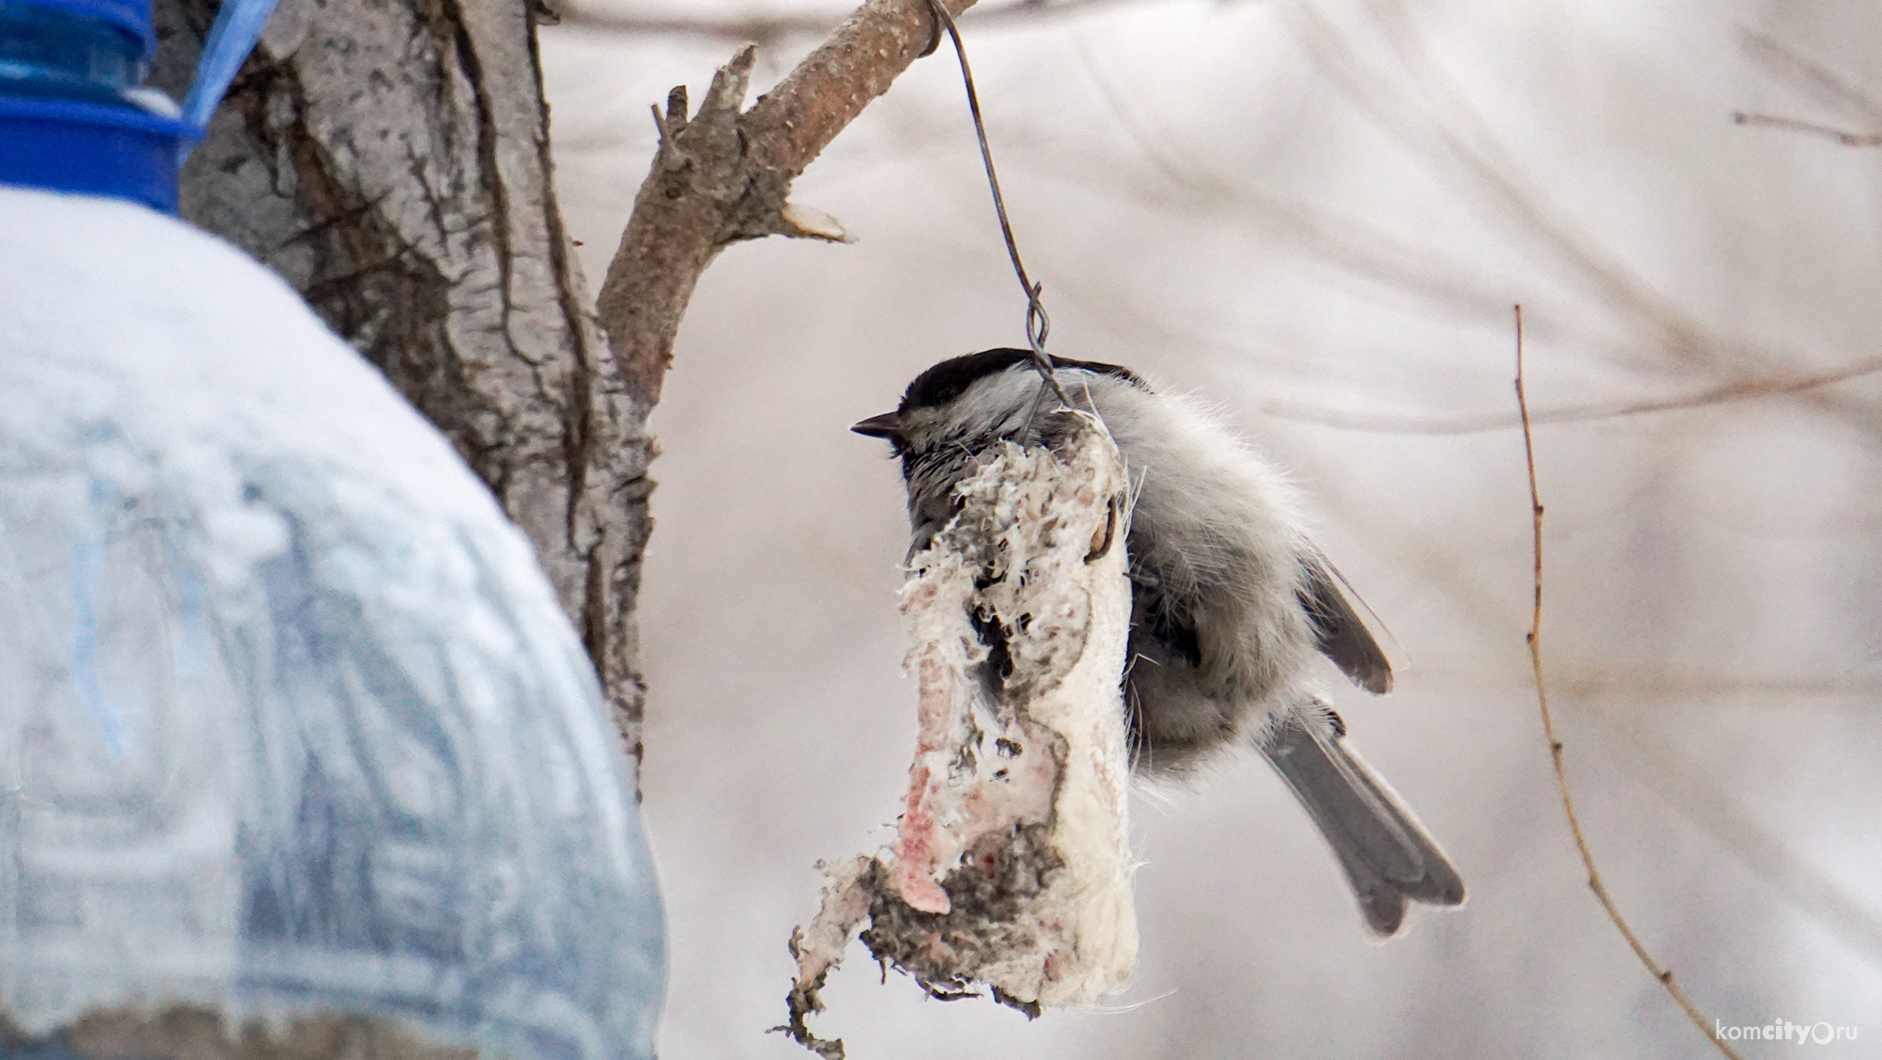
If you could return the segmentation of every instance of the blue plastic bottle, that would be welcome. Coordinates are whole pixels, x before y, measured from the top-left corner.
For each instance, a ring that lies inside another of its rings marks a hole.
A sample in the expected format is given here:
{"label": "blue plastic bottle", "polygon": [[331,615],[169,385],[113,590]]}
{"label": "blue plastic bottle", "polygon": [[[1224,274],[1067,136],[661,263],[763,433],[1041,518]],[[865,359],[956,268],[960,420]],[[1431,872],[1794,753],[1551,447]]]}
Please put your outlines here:
{"label": "blue plastic bottle", "polygon": [[105,0],[0,0],[0,183],[131,199],[170,213],[177,208],[177,168],[187,145],[201,134],[183,120],[175,103],[155,91],[138,88],[154,48],[148,2]]}
{"label": "blue plastic bottle", "polygon": [[134,6],[99,3],[46,3],[40,0],[0,0],[0,83],[7,95],[83,101],[122,106],[136,106],[125,94],[142,82],[149,48],[149,26]]}
{"label": "blue plastic bottle", "polygon": [[[148,0],[0,0],[0,1060],[150,1059],[205,1054],[169,1032],[213,1017],[215,1055],[233,1055],[237,1040],[270,1043],[240,1055],[450,1056],[516,1060],[650,1060],[664,981],[664,925],[653,864],[593,670],[530,546],[448,443],[274,273],[173,216],[178,163],[256,38],[272,0],[224,0],[185,108],[139,85],[151,48]],[[83,1038],[98,1020],[143,1022],[121,1039]]]}

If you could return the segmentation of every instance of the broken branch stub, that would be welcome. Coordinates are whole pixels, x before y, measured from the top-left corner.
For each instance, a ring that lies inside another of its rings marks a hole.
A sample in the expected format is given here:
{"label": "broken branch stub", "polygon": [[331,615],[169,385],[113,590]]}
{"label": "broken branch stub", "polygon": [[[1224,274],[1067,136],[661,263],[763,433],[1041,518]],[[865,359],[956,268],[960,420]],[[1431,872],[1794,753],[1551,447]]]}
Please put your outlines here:
{"label": "broken branch stub", "polygon": [[1120,684],[1131,611],[1125,552],[1126,475],[1117,450],[1100,423],[1086,413],[1061,411],[1082,420],[1056,452],[1007,443],[983,456],[980,469],[957,486],[962,510],[913,562],[900,604],[913,643],[906,663],[919,685],[917,752],[892,854],[824,867],[830,879],[818,917],[792,939],[799,975],[790,998],[792,1036],[826,1057],[841,1055],[841,1045],[810,1036],[803,1017],[822,1008],[817,993],[857,925],[870,921],[860,936],[876,958],[909,974],[936,998],[968,997],[981,983],[1001,1002],[1036,1016],[1042,1007],[1090,1004],[1121,988],[1134,966],[1137,947],[1126,812],[1129,767]]}

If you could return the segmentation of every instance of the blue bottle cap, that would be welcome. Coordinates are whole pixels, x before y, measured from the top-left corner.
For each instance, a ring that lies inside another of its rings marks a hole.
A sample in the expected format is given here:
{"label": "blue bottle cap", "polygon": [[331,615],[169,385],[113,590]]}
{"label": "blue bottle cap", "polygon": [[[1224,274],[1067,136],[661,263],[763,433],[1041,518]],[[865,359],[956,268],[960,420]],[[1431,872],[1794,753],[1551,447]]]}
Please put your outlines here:
{"label": "blue bottle cap", "polygon": [[143,60],[148,60],[154,55],[156,43],[153,30],[150,0],[0,0],[0,5],[36,6],[68,13],[80,17],[99,20],[118,28],[139,43]]}
{"label": "blue bottle cap", "polygon": [[178,166],[184,148],[201,134],[176,117],[125,106],[57,99],[0,95],[0,183],[134,200],[171,214],[177,210]]}

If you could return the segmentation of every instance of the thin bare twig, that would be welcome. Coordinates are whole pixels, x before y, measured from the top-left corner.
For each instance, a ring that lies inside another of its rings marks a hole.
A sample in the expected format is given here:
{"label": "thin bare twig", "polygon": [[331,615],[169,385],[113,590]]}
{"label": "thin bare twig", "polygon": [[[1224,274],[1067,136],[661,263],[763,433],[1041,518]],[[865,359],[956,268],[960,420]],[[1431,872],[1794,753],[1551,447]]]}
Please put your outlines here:
{"label": "thin bare twig", "polygon": [[[1541,424],[1593,421],[1696,408],[1742,400],[1801,392],[1882,372],[1882,355],[1831,371],[1804,376],[1743,379],[1724,383],[1684,396],[1644,401],[1599,403],[1538,411],[1530,415],[1530,423]],[[1440,418],[1402,414],[1346,411],[1281,400],[1267,400],[1260,405],[1262,413],[1278,418],[1366,432],[1402,434],[1459,435],[1519,427],[1520,419],[1500,414]]]}
{"label": "thin bare twig", "polygon": [[1539,707],[1563,809],[1582,862],[1588,874],[1588,883],[1610,919],[1642,963],[1669,994],[1693,1023],[1722,1054],[1732,1060],[1744,1060],[1730,1045],[1714,1034],[1701,1013],[1676,982],[1672,970],[1662,967],[1651,955],[1613,901],[1598,870],[1571,795],[1564,763],[1564,745],[1557,734],[1549,707],[1540,646],[1543,580],[1543,528],[1544,508],[1540,500],[1530,420],[1525,393],[1521,306],[1515,306],[1516,348],[1515,389],[1521,418],[1533,520],[1534,588],[1532,622],[1527,637]]}
{"label": "thin bare twig", "polygon": [[[1800,91],[1834,108],[1860,117],[1860,124],[1882,129],[1882,106],[1835,71],[1771,36],[1742,27],[1739,33],[1741,49],[1747,58]],[[1738,110],[1732,114],[1735,123],[1770,128],[1826,138],[1846,146],[1863,147],[1882,146],[1882,133],[1854,131],[1826,123]]]}
{"label": "thin bare twig", "polygon": [[1736,124],[1765,127],[1825,137],[1846,146],[1861,147],[1882,146],[1882,133],[1859,133],[1819,123],[1785,117],[1752,112],[1735,111],[1732,116]]}
{"label": "thin bare twig", "polygon": [[[1767,34],[1741,27],[1739,31],[1739,47],[1746,57],[1778,79],[1827,106],[1857,118],[1856,124],[1882,130],[1882,105],[1835,70]],[[1827,137],[1849,146],[1874,146],[1882,143],[1882,135],[1851,131],[1823,123],[1741,112],[1732,115],[1737,123],[1773,127]]]}

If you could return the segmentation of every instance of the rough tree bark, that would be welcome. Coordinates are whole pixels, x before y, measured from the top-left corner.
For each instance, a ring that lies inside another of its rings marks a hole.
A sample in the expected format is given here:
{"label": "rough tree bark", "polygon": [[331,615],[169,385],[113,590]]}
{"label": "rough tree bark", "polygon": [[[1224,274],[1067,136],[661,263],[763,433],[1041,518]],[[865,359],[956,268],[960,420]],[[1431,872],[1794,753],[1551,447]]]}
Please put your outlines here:
{"label": "rough tree bark", "polygon": [[[264,37],[183,173],[183,215],[232,241],[283,275],[447,436],[534,542],[562,603],[593,657],[630,753],[638,756],[643,690],[637,662],[635,606],[642,550],[651,525],[647,506],[653,445],[643,426],[649,407],[626,394],[603,347],[554,197],[533,14],[521,0],[281,0]],[[214,0],[158,0],[160,51],[156,82],[180,98],[217,5]]]}
{"label": "rough tree bark", "polygon": [[[642,553],[651,528],[648,466],[656,450],[645,426],[671,359],[673,338],[701,272],[731,242],[773,234],[842,239],[830,220],[786,205],[791,182],[843,128],[936,38],[929,0],[868,0],[778,87],[741,113],[752,60],[748,47],[720,72],[700,112],[689,120],[683,89],[670,96],[658,152],[599,300],[612,357],[607,356],[556,206],[533,11],[524,0],[284,0],[184,173],[182,213],[278,270],[448,437],[535,543],[565,609],[584,635],[630,752],[638,759],[644,687],[638,669],[636,602]],[[158,84],[180,98],[216,8],[214,0],[158,0]],[[955,14],[974,0],[947,0]]]}

